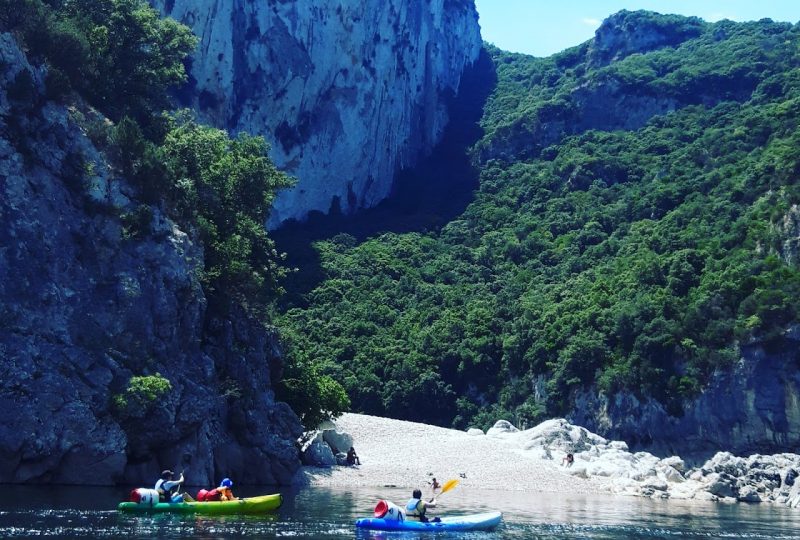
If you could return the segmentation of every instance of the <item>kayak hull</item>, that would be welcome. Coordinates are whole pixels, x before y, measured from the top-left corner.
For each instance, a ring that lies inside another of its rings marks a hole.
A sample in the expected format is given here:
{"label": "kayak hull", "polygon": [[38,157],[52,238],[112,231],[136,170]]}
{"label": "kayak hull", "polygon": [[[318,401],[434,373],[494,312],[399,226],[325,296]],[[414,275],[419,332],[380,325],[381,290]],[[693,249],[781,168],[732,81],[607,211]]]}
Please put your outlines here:
{"label": "kayak hull", "polygon": [[401,521],[386,520],[378,518],[361,518],[356,521],[356,527],[365,529],[391,531],[407,530],[418,531],[449,531],[491,530],[498,526],[502,518],[502,512],[487,512],[487,513],[459,516],[442,517],[440,522],[422,522],[412,519]]}
{"label": "kayak hull", "polygon": [[245,514],[262,513],[278,509],[282,503],[282,497],[279,493],[255,497],[245,498],[232,501],[189,502],[173,503],[158,503],[153,505],[130,502],[123,502],[118,505],[118,510],[125,512],[165,512],[187,514],[222,515],[231,514]]}

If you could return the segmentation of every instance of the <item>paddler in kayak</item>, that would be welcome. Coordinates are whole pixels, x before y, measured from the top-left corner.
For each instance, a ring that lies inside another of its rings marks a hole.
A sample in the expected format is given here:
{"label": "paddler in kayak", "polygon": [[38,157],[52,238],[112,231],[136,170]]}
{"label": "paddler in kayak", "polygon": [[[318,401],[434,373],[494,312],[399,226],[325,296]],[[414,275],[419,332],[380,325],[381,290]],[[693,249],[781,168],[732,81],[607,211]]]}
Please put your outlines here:
{"label": "paddler in kayak", "polygon": [[405,508],[407,517],[416,517],[422,522],[439,522],[441,518],[437,517],[430,520],[426,515],[428,508],[436,508],[436,501],[435,497],[428,501],[422,500],[422,493],[420,489],[415,489],[412,494],[412,498],[407,503]]}
{"label": "paddler in kayak", "polygon": [[237,499],[232,492],[233,481],[229,478],[225,478],[221,481],[220,486],[209,491],[204,489],[200,490],[197,495],[197,500],[202,502],[217,501],[232,501]]}
{"label": "paddler in kayak", "polygon": [[192,497],[184,493],[179,493],[180,486],[185,480],[182,472],[178,480],[173,480],[175,474],[170,470],[164,470],[156,483],[154,488],[159,494],[159,501],[172,503],[187,502],[193,502]]}

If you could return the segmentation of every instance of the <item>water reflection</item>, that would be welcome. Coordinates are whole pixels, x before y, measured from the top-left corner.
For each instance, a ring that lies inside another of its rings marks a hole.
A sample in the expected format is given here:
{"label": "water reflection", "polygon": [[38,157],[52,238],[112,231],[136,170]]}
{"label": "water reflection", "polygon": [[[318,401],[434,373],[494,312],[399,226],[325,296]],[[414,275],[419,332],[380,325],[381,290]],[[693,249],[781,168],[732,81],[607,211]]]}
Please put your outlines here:
{"label": "water reflection", "polygon": [[[204,516],[157,514],[122,514],[115,511],[116,503],[127,496],[128,489],[54,487],[8,487],[0,492],[0,538],[125,538],[130,540],[160,538],[192,538],[215,539],[247,536],[254,539],[283,537],[304,538],[353,538],[379,540],[456,538],[460,540],[531,539],[567,539],[740,538],[800,538],[800,511],[769,505],[730,505],[681,501],[655,501],[641,498],[484,491],[461,486],[439,498],[438,514],[463,514],[493,510],[503,510],[503,524],[493,533],[407,533],[363,531],[354,529],[354,519],[370,515],[378,499],[385,498],[402,505],[410,495],[405,489],[385,488],[283,490],[284,504],[278,513],[252,516]],[[251,496],[275,491],[263,488],[245,488],[241,496]]]}

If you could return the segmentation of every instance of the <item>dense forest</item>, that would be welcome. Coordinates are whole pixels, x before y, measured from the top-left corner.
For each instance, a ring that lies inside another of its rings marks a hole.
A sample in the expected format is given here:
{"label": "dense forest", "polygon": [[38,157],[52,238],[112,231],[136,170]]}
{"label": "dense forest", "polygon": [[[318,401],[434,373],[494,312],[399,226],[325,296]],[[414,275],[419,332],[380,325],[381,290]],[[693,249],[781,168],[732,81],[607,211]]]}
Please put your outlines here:
{"label": "dense forest", "polygon": [[531,422],[568,411],[575,391],[592,387],[609,394],[622,390],[661,401],[672,415],[680,415],[683,403],[699,393],[713,372],[736,363],[740,344],[756,341],[779,348],[782,334],[796,319],[800,277],[795,244],[800,162],[800,27],[771,21],[706,23],[696,18],[622,12],[606,21],[596,39],[546,59],[507,53],[488,46],[499,80],[480,121],[485,134],[470,151],[481,178],[473,200],[462,214],[437,230],[385,234],[365,239],[344,232],[315,243],[323,277],[307,294],[297,295],[278,320],[295,365],[333,378],[345,388],[355,411],[457,427],[486,426],[501,416]]}

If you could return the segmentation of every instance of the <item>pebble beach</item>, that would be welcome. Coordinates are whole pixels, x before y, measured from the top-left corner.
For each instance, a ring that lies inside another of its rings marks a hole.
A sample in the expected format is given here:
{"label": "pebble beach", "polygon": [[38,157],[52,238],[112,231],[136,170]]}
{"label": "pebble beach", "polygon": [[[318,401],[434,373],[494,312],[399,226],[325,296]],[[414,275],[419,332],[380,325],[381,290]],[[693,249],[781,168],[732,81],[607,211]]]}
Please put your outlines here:
{"label": "pebble beach", "polygon": [[304,467],[298,474],[297,483],[333,487],[367,487],[430,488],[426,485],[434,476],[441,484],[450,479],[458,479],[461,486],[495,490],[525,491],[549,493],[571,493],[596,494],[608,492],[608,481],[599,477],[586,479],[567,474],[564,468],[550,460],[537,459],[515,448],[503,439],[482,435],[471,435],[462,431],[411,422],[358,414],[346,413],[336,421],[336,428],[353,436],[353,444],[361,460],[361,466],[324,468]]}

